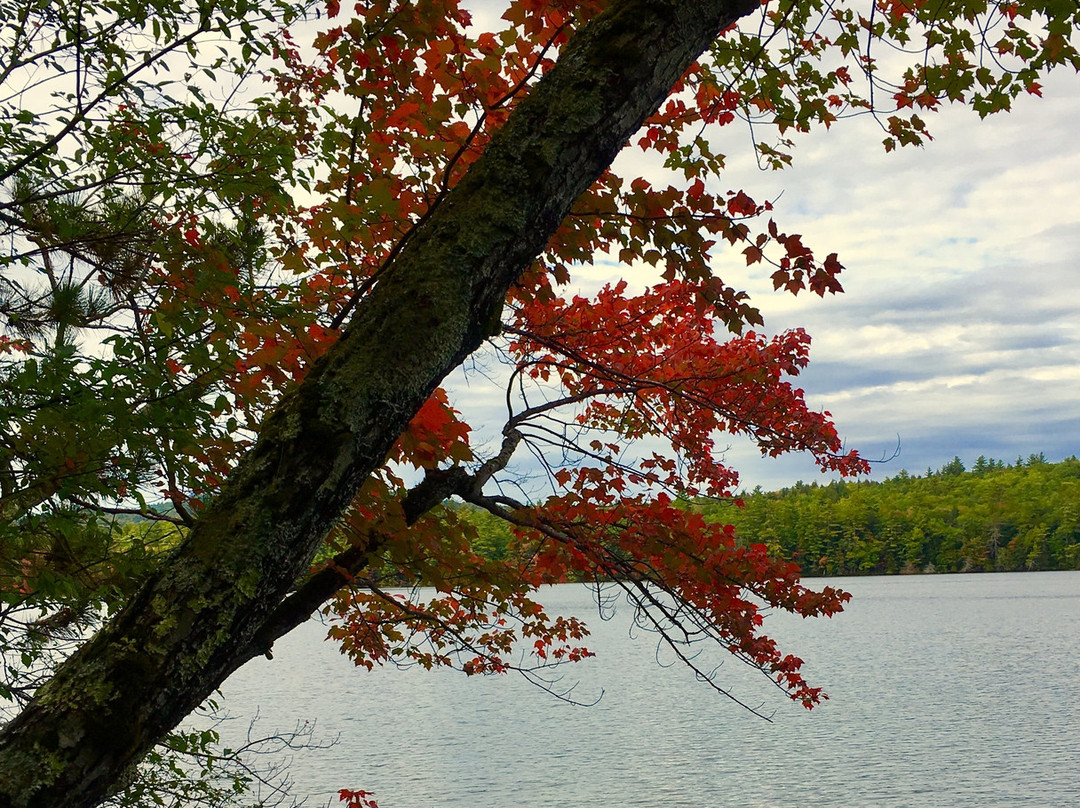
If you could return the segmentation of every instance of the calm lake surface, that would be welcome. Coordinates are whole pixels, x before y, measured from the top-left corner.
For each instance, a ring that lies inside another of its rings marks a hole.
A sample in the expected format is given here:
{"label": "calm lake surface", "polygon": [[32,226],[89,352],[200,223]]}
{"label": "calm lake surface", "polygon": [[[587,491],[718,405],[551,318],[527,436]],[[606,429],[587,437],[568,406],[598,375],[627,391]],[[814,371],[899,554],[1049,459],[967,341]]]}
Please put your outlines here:
{"label": "calm lake surface", "polygon": [[381,808],[521,808],[652,806],[671,808],[965,807],[1080,806],[1080,572],[1043,573],[817,579],[811,583],[842,587],[855,596],[844,613],[831,620],[771,615],[765,625],[785,650],[807,659],[807,677],[832,697],[811,713],[788,701],[760,676],[730,657],[717,675],[738,697],[773,714],[769,724],[724,698],[658,651],[650,635],[628,636],[630,609],[624,605],[611,621],[599,620],[592,592],[581,584],[553,587],[540,598],[551,611],[589,618],[596,658],[560,669],[562,689],[578,682],[573,696],[586,702],[604,696],[591,708],[565,704],[516,675],[472,678],[446,671],[355,669],[325,637],[325,627],[313,622],[276,644],[274,661],[256,659],[225,684],[224,701],[236,717],[259,710],[258,732],[292,728],[303,719],[316,719],[316,739],[339,741],[331,747],[293,753],[294,793],[312,807],[335,803],[337,788],[372,790]]}

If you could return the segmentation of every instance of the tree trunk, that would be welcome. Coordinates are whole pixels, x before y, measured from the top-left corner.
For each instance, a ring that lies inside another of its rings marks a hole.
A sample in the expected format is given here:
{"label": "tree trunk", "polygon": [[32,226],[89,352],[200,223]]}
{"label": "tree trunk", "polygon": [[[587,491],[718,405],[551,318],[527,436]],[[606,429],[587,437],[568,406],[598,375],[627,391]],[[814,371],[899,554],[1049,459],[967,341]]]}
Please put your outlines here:
{"label": "tree trunk", "polygon": [[309,565],[318,546],[368,474],[381,465],[392,444],[439,382],[483,341],[511,283],[540,252],[575,200],[597,177],[719,31],[758,6],[757,0],[618,0],[570,41],[557,65],[516,109],[481,157],[411,240],[362,304],[345,334],[266,421],[258,442],[237,468],[180,548],[115,619],[65,663],[25,710],[0,733],[0,808],[77,808],[99,804],[128,768],[205,699],[241,662],[262,651],[253,638]]}

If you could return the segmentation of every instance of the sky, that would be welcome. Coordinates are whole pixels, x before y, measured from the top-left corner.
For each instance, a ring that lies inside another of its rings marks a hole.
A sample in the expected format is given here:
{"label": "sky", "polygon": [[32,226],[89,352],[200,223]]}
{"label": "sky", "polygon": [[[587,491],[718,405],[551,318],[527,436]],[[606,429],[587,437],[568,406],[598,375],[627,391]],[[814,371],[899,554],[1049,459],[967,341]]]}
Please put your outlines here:
{"label": "sky", "polygon": [[[872,460],[900,455],[873,468],[872,479],[936,469],[957,455],[969,466],[980,455],[1010,461],[1041,451],[1052,462],[1080,452],[1080,137],[1080,77],[1062,72],[1047,81],[1043,98],[1021,97],[1011,113],[982,120],[965,108],[954,108],[926,118],[935,140],[923,147],[885,154],[879,132],[869,119],[849,120],[807,139],[797,149],[794,168],[762,176],[745,158],[730,162],[731,187],[766,185],[781,193],[775,214],[785,230],[799,232],[818,254],[837,251],[844,266],[844,294],[828,299],[770,293],[760,278],[750,287],[771,331],[801,325],[812,335],[811,362],[800,383],[813,407],[830,411],[848,445]],[[752,450],[734,448],[728,458],[743,471],[743,484],[770,489],[820,477],[805,457],[763,463]],[[747,271],[736,260],[720,257],[716,269],[724,277]]]}
{"label": "sky", "polygon": [[[800,138],[793,168],[765,173],[755,166],[748,133],[729,141],[727,188],[744,189],[757,200],[772,199],[780,230],[799,233],[819,257],[835,251],[844,265],[844,294],[824,299],[773,292],[767,269],[747,268],[739,250],[718,251],[713,270],[732,286],[749,290],[764,314],[767,333],[802,326],[813,338],[810,367],[796,381],[813,409],[830,411],[846,444],[874,462],[871,479],[936,469],[958,456],[969,468],[980,455],[1010,462],[1040,451],[1052,462],[1080,453],[1080,137],[1080,76],[1060,70],[1044,82],[1043,97],[1023,96],[1011,112],[982,119],[963,106],[925,115],[933,140],[925,146],[884,153],[881,129],[869,118],[850,119]],[[766,459],[748,442],[733,440],[723,459],[741,472],[743,488],[777,489],[800,481],[827,481],[807,455]],[[647,270],[600,265],[592,280],[626,276],[639,283],[655,282]],[[619,158],[625,169],[649,176],[649,165],[636,165],[633,146]]]}

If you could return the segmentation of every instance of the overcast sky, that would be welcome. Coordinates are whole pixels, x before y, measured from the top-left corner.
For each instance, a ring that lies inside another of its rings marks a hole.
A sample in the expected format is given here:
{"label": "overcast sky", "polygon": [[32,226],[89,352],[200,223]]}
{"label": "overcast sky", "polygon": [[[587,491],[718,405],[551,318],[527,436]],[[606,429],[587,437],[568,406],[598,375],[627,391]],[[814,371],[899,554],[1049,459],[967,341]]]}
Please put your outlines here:
{"label": "overcast sky", "polygon": [[[799,382],[813,408],[831,411],[846,443],[871,460],[900,455],[874,467],[873,479],[937,469],[957,455],[969,467],[980,454],[1009,462],[1041,451],[1053,462],[1080,452],[1080,139],[1080,77],[1060,71],[1044,83],[1044,98],[1019,98],[1013,112],[982,120],[962,106],[925,116],[935,140],[924,147],[885,154],[880,129],[868,118],[850,120],[801,138],[793,167],[781,172],[761,172],[754,163],[748,136],[730,142],[726,187],[745,190],[756,199],[777,199],[774,215],[783,231],[800,233],[819,256],[839,252],[846,293],[830,299],[772,293],[767,270],[748,270],[738,249],[719,253],[714,270],[732,285],[749,290],[765,315],[767,332],[802,326],[813,336],[810,366]],[[753,446],[736,441],[724,458],[742,473],[743,486],[771,488],[824,479],[807,456],[763,460]],[[646,269],[629,273],[639,283],[653,282]],[[620,160],[635,160],[633,146]],[[611,266],[610,278],[627,271]]]}
{"label": "overcast sky", "polygon": [[[842,435],[870,459],[891,455],[899,440],[900,456],[874,469],[875,478],[939,467],[956,455],[969,465],[980,455],[1011,461],[1040,451],[1055,462],[1080,450],[1080,137],[1080,76],[1061,73],[1046,83],[1045,98],[1021,98],[1012,113],[983,120],[962,107],[927,117],[935,140],[926,147],[885,154],[871,120],[848,121],[799,145],[793,169],[763,176],[743,158],[732,162],[731,183],[784,191],[775,211],[783,229],[804,233],[804,241],[821,254],[836,250],[844,266],[845,294],[824,301],[811,295],[794,299],[763,290],[756,295],[770,330],[803,325],[814,338],[810,366],[801,383],[814,407],[832,411]],[[739,450],[730,453],[746,484],[769,488],[819,476],[805,460],[762,462]],[[716,267],[723,277],[745,271],[734,258],[721,258]]]}

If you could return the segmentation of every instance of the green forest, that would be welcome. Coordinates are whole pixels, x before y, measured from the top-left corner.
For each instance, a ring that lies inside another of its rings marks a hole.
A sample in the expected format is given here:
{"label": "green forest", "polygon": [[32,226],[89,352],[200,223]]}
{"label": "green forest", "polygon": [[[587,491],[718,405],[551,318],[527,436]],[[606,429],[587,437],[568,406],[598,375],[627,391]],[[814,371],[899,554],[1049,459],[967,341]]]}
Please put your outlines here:
{"label": "green forest", "polygon": [[980,456],[968,470],[959,458],[920,477],[903,472],[882,481],[838,482],[822,485],[800,483],[776,492],[755,491],[742,495],[743,509],[723,503],[694,503],[707,517],[734,524],[742,542],[763,543],[773,552],[800,563],[805,575],[834,575],[1080,569],[1080,460],[1073,456],[1059,463],[1049,463],[1040,453],[1010,464]]}
{"label": "green forest", "polygon": [[[698,501],[688,504],[712,521],[735,525],[740,543],[764,543],[772,553],[799,563],[806,576],[1080,569],[1080,460],[1074,457],[1050,464],[1041,453],[1009,463],[980,456],[969,470],[959,458],[917,477],[904,471],[882,481],[834,482],[825,485],[801,483],[772,493],[757,489],[739,494],[740,508],[732,501]],[[488,558],[503,558],[513,540],[505,523],[483,512],[466,508],[461,513],[477,530],[472,548]]]}

